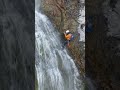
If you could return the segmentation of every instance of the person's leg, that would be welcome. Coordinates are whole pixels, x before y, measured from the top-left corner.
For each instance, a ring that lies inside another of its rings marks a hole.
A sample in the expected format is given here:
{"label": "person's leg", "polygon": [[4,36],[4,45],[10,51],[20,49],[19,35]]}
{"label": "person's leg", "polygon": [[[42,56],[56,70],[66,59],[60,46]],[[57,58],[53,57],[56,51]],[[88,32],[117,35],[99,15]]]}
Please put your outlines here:
{"label": "person's leg", "polygon": [[64,43],[64,47],[68,42],[67,39]]}
{"label": "person's leg", "polygon": [[68,43],[67,39],[63,44],[63,49]]}
{"label": "person's leg", "polygon": [[68,47],[70,47],[70,41],[72,40],[69,40],[67,44]]}

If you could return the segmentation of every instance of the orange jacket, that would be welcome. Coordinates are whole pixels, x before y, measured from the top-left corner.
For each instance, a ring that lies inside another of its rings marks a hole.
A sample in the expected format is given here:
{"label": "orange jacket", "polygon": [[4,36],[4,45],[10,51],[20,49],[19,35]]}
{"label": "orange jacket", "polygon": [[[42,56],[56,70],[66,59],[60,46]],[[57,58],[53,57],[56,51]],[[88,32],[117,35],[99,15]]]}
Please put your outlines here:
{"label": "orange jacket", "polygon": [[71,38],[72,34],[71,34],[66,35],[65,33],[65,38],[68,40],[72,39]]}

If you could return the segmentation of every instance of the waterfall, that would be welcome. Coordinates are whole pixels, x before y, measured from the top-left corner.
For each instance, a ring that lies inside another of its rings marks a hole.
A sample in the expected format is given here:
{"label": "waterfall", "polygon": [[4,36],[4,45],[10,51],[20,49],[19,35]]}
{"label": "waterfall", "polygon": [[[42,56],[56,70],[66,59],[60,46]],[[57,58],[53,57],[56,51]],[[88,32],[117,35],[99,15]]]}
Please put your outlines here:
{"label": "waterfall", "polygon": [[59,36],[59,33],[54,28],[48,18],[38,10],[38,4],[37,7],[35,10],[35,35],[36,39],[35,44],[36,44],[35,53],[35,59],[36,57],[35,63],[36,73],[38,85],[38,90],[81,90],[83,85],[82,86],[82,81],[80,80],[80,76],[73,60],[68,54],[66,50],[64,49],[63,51],[61,48],[61,44]]}
{"label": "waterfall", "polygon": [[[80,34],[80,40],[79,41],[85,42],[85,4],[85,0],[80,0],[81,6],[79,10],[79,16],[78,23],[79,21],[78,31]],[[81,29],[81,25],[84,25],[82,28]]]}

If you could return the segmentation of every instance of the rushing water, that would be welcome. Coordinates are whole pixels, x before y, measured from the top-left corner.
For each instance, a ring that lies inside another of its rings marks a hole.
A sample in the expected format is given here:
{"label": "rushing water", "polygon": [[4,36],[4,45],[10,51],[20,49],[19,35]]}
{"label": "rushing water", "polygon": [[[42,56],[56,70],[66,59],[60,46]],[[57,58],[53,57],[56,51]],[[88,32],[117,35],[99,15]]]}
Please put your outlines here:
{"label": "rushing water", "polygon": [[74,63],[72,58],[68,55],[66,50],[62,50],[61,47],[61,43],[59,38],[59,34],[53,27],[51,23],[47,17],[39,11],[38,12],[38,7],[35,11],[35,25],[36,47],[35,55],[36,57],[36,66],[35,64],[36,69],[38,85],[38,90],[81,90],[82,86],[82,82],[79,77],[81,77],[80,76],[76,67]]}

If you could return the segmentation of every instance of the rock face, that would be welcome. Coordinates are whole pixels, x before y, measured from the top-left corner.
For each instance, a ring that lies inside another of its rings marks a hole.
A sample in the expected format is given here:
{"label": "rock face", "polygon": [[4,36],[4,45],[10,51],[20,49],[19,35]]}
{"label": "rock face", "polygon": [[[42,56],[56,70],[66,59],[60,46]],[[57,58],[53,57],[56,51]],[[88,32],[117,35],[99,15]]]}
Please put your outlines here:
{"label": "rock face", "polygon": [[[82,6],[80,2],[80,0],[45,0],[47,1],[43,0],[42,3],[43,3],[42,6],[44,13],[50,18],[57,30],[59,30],[59,31],[61,34],[61,38],[63,38],[63,32],[67,30],[68,29],[72,32],[76,34],[77,35],[76,33],[78,28],[78,26],[79,22],[78,24],[79,10],[80,6]],[[81,54],[80,56],[80,43],[78,42],[79,40],[79,36],[76,36],[76,37],[73,43],[72,41],[70,44],[71,45],[69,49],[71,55],[75,60],[75,62],[79,70],[81,70],[82,74],[84,73],[84,62],[83,64],[80,58]],[[76,44],[77,42],[77,46]]]}
{"label": "rock face", "polygon": [[78,23],[77,25],[77,20],[79,13],[79,3],[78,1],[80,0],[72,0],[74,1],[68,0],[45,0],[47,1],[43,1],[42,7],[43,5],[43,10],[44,10],[46,15],[50,18],[51,18],[57,29],[61,30],[59,31],[64,31],[64,29],[70,29],[70,31],[75,31],[77,28]]}
{"label": "rock face", "polygon": [[35,33],[34,28],[35,23],[34,22],[34,2],[31,0],[1,0],[0,3],[0,90],[34,90],[35,87],[33,86],[35,85],[34,78],[35,72],[34,68],[35,62],[34,64],[35,58],[35,53],[34,46],[35,48],[34,37]]}
{"label": "rock face", "polygon": [[[119,7],[120,1],[118,0],[100,0],[94,1],[86,0],[86,16],[91,16],[95,19],[93,19],[94,31],[90,33],[86,33],[86,54],[85,52],[86,58],[85,57],[86,62],[86,66],[85,64],[86,70],[86,76],[90,77],[92,79],[93,83],[96,88],[96,90],[119,90],[120,88],[120,83],[118,80],[120,77],[120,72],[119,68],[120,62],[120,42],[119,44],[120,40],[120,25],[119,21],[120,17],[120,10],[118,9]],[[94,11],[93,12],[93,8],[96,7]]]}

